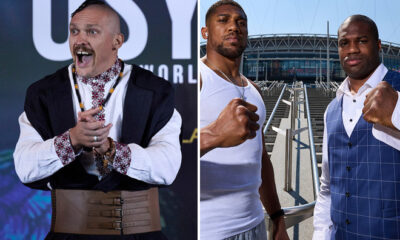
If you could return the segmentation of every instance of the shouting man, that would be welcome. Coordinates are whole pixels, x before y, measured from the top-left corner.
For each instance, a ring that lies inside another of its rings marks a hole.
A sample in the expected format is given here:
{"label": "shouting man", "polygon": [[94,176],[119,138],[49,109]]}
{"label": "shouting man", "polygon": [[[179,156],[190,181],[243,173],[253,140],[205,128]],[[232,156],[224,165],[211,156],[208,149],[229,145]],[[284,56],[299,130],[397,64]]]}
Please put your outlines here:
{"label": "shouting man", "polygon": [[125,39],[120,30],[120,23],[118,14],[102,1],[86,1],[72,14],[69,40],[73,63],[31,85],[27,91],[24,111],[19,119],[21,132],[14,155],[16,171],[22,182],[30,187],[52,191],[52,205],[53,209],[51,230],[45,239],[121,239],[121,235],[126,239],[166,239],[161,232],[157,185],[171,184],[180,168],[181,158],[179,138],[181,123],[180,115],[174,108],[174,95],[172,87],[168,82],[137,66],[127,64],[118,58],[118,51]]}

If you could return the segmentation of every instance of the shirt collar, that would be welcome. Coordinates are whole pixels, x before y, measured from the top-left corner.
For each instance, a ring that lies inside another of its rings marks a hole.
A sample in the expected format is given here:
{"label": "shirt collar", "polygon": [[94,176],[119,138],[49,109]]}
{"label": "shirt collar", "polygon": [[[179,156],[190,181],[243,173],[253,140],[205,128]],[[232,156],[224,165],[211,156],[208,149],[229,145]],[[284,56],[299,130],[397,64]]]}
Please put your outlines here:
{"label": "shirt collar", "polygon": [[94,77],[84,77],[77,74],[76,77],[78,81],[80,81],[85,84],[89,84],[91,85],[93,84],[104,83],[104,84],[115,78],[120,72],[121,70],[121,63],[118,58],[117,59],[115,62],[109,69],[102,73]]}
{"label": "shirt collar", "polygon": [[[375,70],[371,76],[369,78],[359,90],[357,94],[360,94],[369,88],[374,88],[381,82],[388,71],[388,69],[381,63]],[[336,94],[336,98],[340,98],[341,97],[345,94],[351,96],[351,93],[349,87],[349,80],[347,76],[346,78],[341,84],[337,90]]]}

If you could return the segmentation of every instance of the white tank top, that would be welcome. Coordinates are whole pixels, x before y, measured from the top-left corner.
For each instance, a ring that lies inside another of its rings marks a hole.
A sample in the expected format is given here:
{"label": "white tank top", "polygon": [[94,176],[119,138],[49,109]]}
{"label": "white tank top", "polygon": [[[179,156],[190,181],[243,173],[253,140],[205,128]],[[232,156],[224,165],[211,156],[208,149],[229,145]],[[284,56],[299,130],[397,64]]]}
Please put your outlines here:
{"label": "white tank top", "polygon": [[[201,167],[200,174],[201,183],[200,220],[200,235],[202,240],[218,240],[226,238],[248,230],[254,227],[264,219],[264,215],[258,191],[261,183],[262,136],[260,127],[255,138],[247,141],[235,147],[225,148],[217,148],[210,151],[201,157],[200,162]],[[232,99],[241,96],[243,88],[236,86],[222,78],[201,61],[199,61],[200,71],[202,82],[202,87],[200,93],[200,128],[204,127],[216,120],[219,114]],[[256,88],[249,81],[247,85],[244,89],[244,94],[247,102],[257,106],[257,113],[260,117],[258,123],[261,127],[265,120],[266,110],[262,98]]]}

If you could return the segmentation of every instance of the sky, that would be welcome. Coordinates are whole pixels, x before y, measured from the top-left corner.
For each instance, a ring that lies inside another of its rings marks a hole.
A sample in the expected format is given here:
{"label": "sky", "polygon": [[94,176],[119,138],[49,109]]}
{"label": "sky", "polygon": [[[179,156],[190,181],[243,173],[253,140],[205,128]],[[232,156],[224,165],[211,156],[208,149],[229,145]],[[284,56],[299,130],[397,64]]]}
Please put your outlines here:
{"label": "sky", "polygon": [[[381,40],[398,44],[400,44],[400,0],[236,0],[244,9],[248,17],[248,25],[249,35],[270,34],[305,33],[308,34],[327,34],[327,21],[329,21],[330,35],[337,35],[337,30],[341,23],[349,16],[355,14],[362,14],[367,16],[374,20],[377,25]],[[200,27],[205,26],[205,15],[208,9],[216,0],[200,0]],[[200,42],[204,42],[203,38]]]}

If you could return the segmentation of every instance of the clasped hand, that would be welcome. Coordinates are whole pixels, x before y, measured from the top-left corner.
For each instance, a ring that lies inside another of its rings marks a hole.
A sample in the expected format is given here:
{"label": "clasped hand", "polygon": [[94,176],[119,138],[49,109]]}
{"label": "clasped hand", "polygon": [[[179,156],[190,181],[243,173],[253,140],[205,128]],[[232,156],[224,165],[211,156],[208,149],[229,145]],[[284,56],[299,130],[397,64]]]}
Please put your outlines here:
{"label": "clasped hand", "polygon": [[104,126],[105,121],[100,121],[96,120],[94,116],[100,112],[100,108],[97,108],[78,113],[78,120],[76,126],[70,130],[70,135],[71,143],[75,151],[79,151],[82,147],[95,148],[96,151],[102,154],[108,150],[109,146],[108,136],[112,125],[110,122],[107,126]]}

